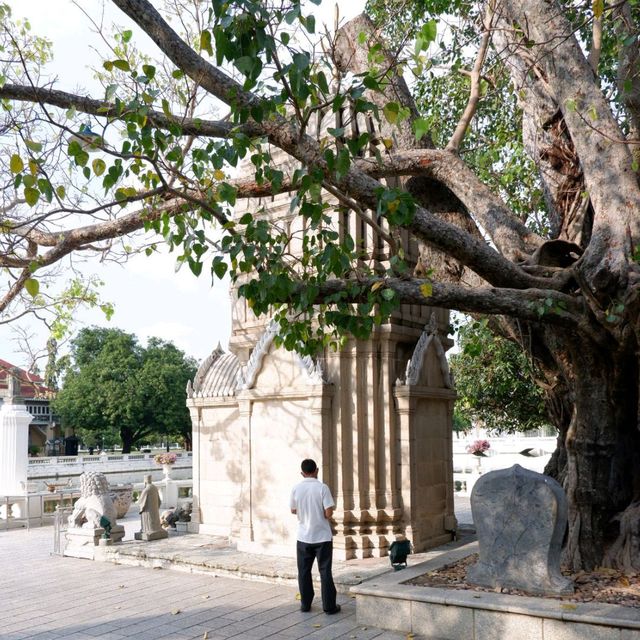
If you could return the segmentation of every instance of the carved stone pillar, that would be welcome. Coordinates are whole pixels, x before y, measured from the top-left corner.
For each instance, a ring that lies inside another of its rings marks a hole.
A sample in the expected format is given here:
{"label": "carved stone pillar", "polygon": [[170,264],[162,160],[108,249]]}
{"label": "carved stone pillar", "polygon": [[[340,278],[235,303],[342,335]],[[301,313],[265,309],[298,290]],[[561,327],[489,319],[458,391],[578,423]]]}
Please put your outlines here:
{"label": "carved stone pillar", "polygon": [[240,499],[242,516],[242,521],[240,531],[240,540],[244,543],[254,542],[253,527],[252,481],[253,462],[252,457],[251,434],[251,425],[252,403],[250,399],[240,397],[238,406],[239,408],[239,415],[238,426],[241,430],[242,434],[241,439],[241,456],[243,473]]}

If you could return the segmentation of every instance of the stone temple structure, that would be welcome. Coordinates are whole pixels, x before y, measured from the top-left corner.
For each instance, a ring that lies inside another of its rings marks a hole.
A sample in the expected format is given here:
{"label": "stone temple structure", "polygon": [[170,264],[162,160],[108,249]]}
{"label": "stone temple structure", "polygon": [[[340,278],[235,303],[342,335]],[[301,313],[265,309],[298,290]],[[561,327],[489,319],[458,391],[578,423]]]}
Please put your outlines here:
{"label": "stone temple structure", "polygon": [[[269,318],[256,317],[243,299],[232,290],[232,332],[228,354],[218,347],[202,364],[187,392],[193,427],[194,508],[190,530],[231,537],[241,550],[295,556],[295,518],[288,509],[289,490],[299,479],[301,459],[314,458],[337,503],[334,515],[334,558],[346,559],[385,555],[396,534],[405,534],[417,552],[450,540],[457,523],[454,516],[451,443],[454,392],[444,351],[452,345],[447,337],[449,312],[418,305],[404,305],[367,340],[350,340],[340,352],[326,351],[315,360],[274,346],[275,328]],[[388,267],[391,256],[388,243],[389,229],[382,218],[374,226],[352,211],[336,207],[332,213],[333,228],[342,237],[349,232],[362,256],[375,269]],[[267,219],[291,238],[290,254],[300,252],[306,221],[291,211],[291,196],[285,193],[274,197],[245,201],[236,208],[239,216],[247,210]],[[356,137],[366,130],[376,137],[404,144],[397,130],[374,130],[378,125],[347,107],[309,122],[307,130],[333,144],[327,127],[336,127]],[[411,262],[417,263],[420,251],[402,230],[394,239]],[[273,153],[273,162],[290,178],[297,164],[281,152]],[[409,95],[403,80],[399,77],[392,84],[397,96]],[[326,192],[324,202],[336,202]],[[410,129],[406,138],[415,139]],[[364,153],[380,153],[373,148]]]}
{"label": "stone temple structure", "polygon": [[[190,530],[231,537],[241,550],[290,556],[295,554],[295,518],[288,510],[289,488],[298,481],[300,460],[309,457],[316,460],[321,470],[321,479],[329,485],[336,500],[334,557],[344,559],[386,555],[388,546],[400,532],[410,539],[416,552],[449,541],[456,526],[454,514],[451,446],[454,393],[446,359],[448,311],[404,304],[386,324],[379,326],[368,341],[350,340],[340,352],[327,351],[315,360],[273,345],[277,329],[268,318],[257,318],[233,290],[232,329],[228,353],[217,347],[203,363],[187,392],[193,427],[194,511]],[[356,217],[343,214],[339,222],[381,263],[387,258],[381,242]],[[276,224],[299,225],[289,212],[289,201],[285,193],[267,204],[267,213]],[[405,241],[408,255],[417,255],[417,249]]]}
{"label": "stone temple structure", "polygon": [[273,346],[274,328],[251,319],[243,302],[237,301],[230,354],[217,348],[201,366],[188,393],[194,433],[194,510],[192,521],[199,532],[231,537],[241,550],[286,555],[295,554],[295,518],[288,510],[289,489],[298,480],[300,460],[312,456],[321,468],[321,479],[329,485],[336,499],[334,557],[344,559],[385,555],[396,534],[406,534],[417,551],[446,542],[457,525],[454,518],[451,445],[453,392],[441,336],[447,321],[447,312],[434,311],[427,323],[421,308],[407,308],[368,341],[351,341],[340,353],[329,352],[315,361]]}

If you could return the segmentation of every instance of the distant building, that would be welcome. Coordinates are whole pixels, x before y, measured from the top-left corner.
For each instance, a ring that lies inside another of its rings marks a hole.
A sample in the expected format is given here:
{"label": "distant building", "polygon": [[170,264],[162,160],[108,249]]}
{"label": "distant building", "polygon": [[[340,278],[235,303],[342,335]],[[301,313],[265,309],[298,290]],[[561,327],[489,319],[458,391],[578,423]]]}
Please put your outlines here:
{"label": "distant building", "polygon": [[26,406],[26,410],[32,415],[33,419],[29,426],[29,447],[38,447],[40,453],[47,455],[55,455],[63,453],[63,437],[61,433],[60,420],[51,412],[50,401],[55,396],[55,391],[45,386],[44,380],[39,376],[24,370],[0,358],[0,407],[9,396],[9,376],[13,375],[18,382],[19,396]]}

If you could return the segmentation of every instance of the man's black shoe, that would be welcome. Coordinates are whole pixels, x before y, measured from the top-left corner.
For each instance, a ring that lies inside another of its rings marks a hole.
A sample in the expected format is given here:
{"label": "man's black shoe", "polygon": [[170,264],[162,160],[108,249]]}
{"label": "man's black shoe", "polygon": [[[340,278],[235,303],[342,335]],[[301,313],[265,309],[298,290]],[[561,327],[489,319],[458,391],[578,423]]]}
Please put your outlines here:
{"label": "man's black shoe", "polygon": [[311,609],[310,605],[309,607],[307,607],[301,606],[300,609],[301,612],[309,612]]}
{"label": "man's black shoe", "polygon": [[339,605],[335,605],[337,606],[333,609],[325,612],[327,615],[331,615],[339,613],[341,610],[341,606]]}

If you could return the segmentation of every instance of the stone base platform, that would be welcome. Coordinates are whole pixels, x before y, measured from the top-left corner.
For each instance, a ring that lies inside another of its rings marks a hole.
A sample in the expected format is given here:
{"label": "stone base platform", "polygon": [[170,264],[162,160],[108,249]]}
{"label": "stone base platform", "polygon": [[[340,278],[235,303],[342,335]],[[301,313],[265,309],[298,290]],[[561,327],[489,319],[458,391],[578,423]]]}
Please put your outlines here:
{"label": "stone base platform", "polygon": [[406,570],[378,576],[364,584],[352,587],[351,592],[356,598],[357,621],[359,625],[380,627],[394,631],[412,633],[431,640],[459,640],[463,639],[488,640],[504,639],[515,640],[640,640],[640,616],[638,609],[616,605],[589,603],[576,603],[555,599],[514,596],[496,593],[456,590],[406,585],[402,583],[460,559],[477,551],[477,542],[472,542],[457,549],[445,550],[438,557],[410,567]]}
{"label": "stone base platform", "polygon": [[[125,539],[120,545],[95,548],[95,560],[125,565],[184,571],[192,573],[209,573],[213,575],[297,586],[297,570],[295,558],[287,558],[242,552],[231,546],[226,538],[200,534],[180,535],[171,530],[168,539],[145,542]],[[384,557],[344,561],[333,559],[333,574],[337,590],[341,593],[348,593],[350,588],[392,570],[389,559]],[[462,535],[461,540],[427,552],[408,556],[409,566],[440,556],[449,549],[454,549],[469,541],[471,534]],[[314,571],[314,579],[318,580],[317,567]]]}
{"label": "stone base platform", "polygon": [[95,560],[98,548],[107,548],[116,543],[120,543],[125,534],[125,528],[121,525],[116,524],[111,530],[111,536],[107,539],[103,538],[105,531],[103,528],[92,528],[72,527],[67,530],[65,534],[66,540],[64,555],[67,556]]}

